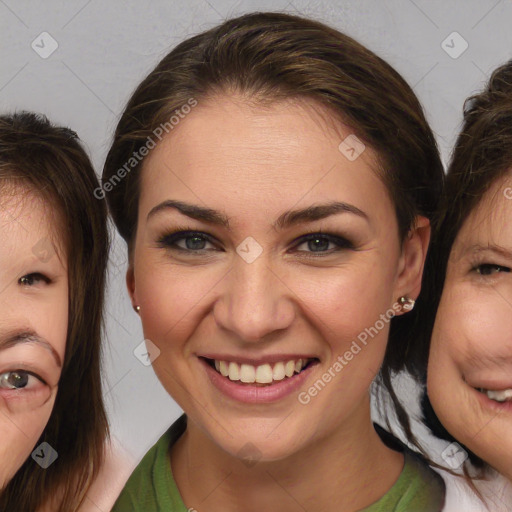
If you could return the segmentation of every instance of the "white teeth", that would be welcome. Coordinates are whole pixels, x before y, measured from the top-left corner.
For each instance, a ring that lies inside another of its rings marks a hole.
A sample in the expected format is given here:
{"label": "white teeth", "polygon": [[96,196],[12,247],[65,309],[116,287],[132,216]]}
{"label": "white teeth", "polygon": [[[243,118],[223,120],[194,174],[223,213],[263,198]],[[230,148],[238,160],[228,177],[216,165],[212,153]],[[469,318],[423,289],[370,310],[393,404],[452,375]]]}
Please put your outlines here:
{"label": "white teeth", "polygon": [[271,366],[269,364],[265,364],[257,367],[255,381],[259,383],[271,383],[273,379],[273,374]]}
{"label": "white teeth", "polygon": [[280,362],[279,362],[274,365],[273,372],[273,380],[279,381],[284,379],[285,377],[285,370],[284,363]]}
{"label": "white teeth", "polygon": [[220,361],[220,372],[224,377],[228,376],[229,372],[227,363],[224,361]]}
{"label": "white teeth", "polygon": [[507,389],[505,390],[496,391],[494,390],[486,390],[485,392],[487,396],[491,399],[499,402],[503,402],[512,399],[512,389]]}
{"label": "white teeth", "polygon": [[254,383],[255,381],[256,371],[254,367],[254,366],[246,364],[242,364],[240,368],[240,380],[245,383]]}
{"label": "white teeth", "polygon": [[285,364],[285,375],[288,377],[290,377],[294,374],[295,370],[295,363],[292,359]]}
{"label": "white teeth", "polygon": [[233,381],[237,381],[240,380],[240,370],[238,364],[234,363],[235,362],[230,362],[228,367],[229,373],[229,379]]}
{"label": "white teeth", "polygon": [[291,377],[296,373],[300,373],[309,360],[301,359],[274,363],[273,367],[268,363],[260,365],[256,367],[248,364],[239,364],[233,361],[229,362],[215,359],[214,363],[215,369],[222,375],[229,378],[232,381],[240,381],[244,383],[252,383],[269,384],[275,381],[280,381],[287,377]]}

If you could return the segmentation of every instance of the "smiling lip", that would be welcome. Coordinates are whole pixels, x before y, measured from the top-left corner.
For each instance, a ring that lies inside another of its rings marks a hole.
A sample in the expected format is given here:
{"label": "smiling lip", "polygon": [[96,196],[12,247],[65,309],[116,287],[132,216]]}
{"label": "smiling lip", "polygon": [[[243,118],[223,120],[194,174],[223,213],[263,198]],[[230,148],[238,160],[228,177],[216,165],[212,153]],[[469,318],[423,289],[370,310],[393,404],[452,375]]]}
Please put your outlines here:
{"label": "smiling lip", "polygon": [[505,391],[512,389],[512,382],[508,375],[504,378],[498,378],[494,376],[491,378],[480,378],[482,376],[472,375],[468,378],[464,375],[462,375],[463,381],[477,393],[482,405],[490,406],[502,410],[504,406],[511,403],[511,399],[500,399],[503,395]]}
{"label": "smiling lip", "polygon": [[475,389],[479,389],[492,390],[498,391],[508,389],[512,389],[512,381],[510,378],[510,373],[504,378],[497,378],[494,375],[491,379],[485,378],[473,378],[476,376],[471,376],[467,379],[465,375],[462,375],[463,380],[470,386]]}
{"label": "smiling lip", "polygon": [[[205,370],[212,384],[222,393],[230,398],[242,403],[255,404],[263,404],[276,402],[294,393],[304,382],[313,371],[319,360],[315,360],[300,372],[291,377],[263,386],[256,384],[241,383],[238,381],[232,381],[218,373],[208,362],[204,356],[197,358]],[[263,359],[236,358],[236,361],[245,364],[268,364],[285,360],[291,356],[274,356]],[[228,360],[235,361],[233,357],[221,356]],[[293,355],[292,359],[298,357]]]}
{"label": "smiling lip", "polygon": [[[486,408],[498,413],[508,412],[512,412],[512,401],[499,401],[489,398],[485,392],[479,391],[480,388],[475,388],[469,385],[467,385],[471,388],[472,392],[476,394],[476,397],[482,407]],[[491,389],[504,389],[502,388],[488,388]],[[483,389],[488,389],[487,387]]]}
{"label": "smiling lip", "polygon": [[274,354],[258,358],[251,358],[244,356],[239,356],[215,354],[201,354],[197,357],[213,360],[226,361],[230,362],[232,361],[241,364],[247,364],[255,366],[266,364],[271,364],[285,361],[302,359],[306,360],[311,359],[317,359],[317,357],[313,355],[301,354],[295,354],[291,355],[287,354]]}

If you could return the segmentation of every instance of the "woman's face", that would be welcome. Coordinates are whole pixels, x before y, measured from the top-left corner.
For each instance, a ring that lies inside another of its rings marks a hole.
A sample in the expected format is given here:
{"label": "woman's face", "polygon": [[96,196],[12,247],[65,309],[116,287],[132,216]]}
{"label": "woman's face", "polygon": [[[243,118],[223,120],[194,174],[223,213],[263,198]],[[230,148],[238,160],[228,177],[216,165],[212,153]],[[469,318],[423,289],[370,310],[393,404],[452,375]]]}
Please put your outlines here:
{"label": "woman's face", "polygon": [[139,305],[145,337],[155,345],[153,366],[162,384],[196,424],[225,451],[241,458],[253,449],[264,461],[283,458],[343,427],[349,435],[369,422],[369,386],[381,366],[387,342],[389,319],[397,311],[396,298],[406,294],[415,297],[419,290],[424,248],[428,238],[428,226],[417,229],[401,248],[393,202],[375,171],[376,155],[368,148],[360,154],[339,143],[352,133],[346,128],[335,129],[320,118],[318,106],[288,102],[255,109],[239,98],[215,97],[198,105],[148,156],[143,167],[136,239],[127,280],[134,304]]}
{"label": "woman's face", "polygon": [[[49,419],[55,399],[65,348],[68,319],[68,288],[67,267],[52,242],[53,232],[45,204],[34,195],[21,189],[11,193],[3,193],[0,197],[0,435],[0,488],[5,486],[33,450]],[[43,451],[39,456],[43,459],[49,455]]]}
{"label": "woman's face", "polygon": [[511,184],[511,176],[495,183],[464,223],[455,240],[448,263],[445,284],[437,315],[432,339],[428,375],[428,393],[436,413],[443,424],[453,436],[497,469],[512,479],[512,275],[510,271],[512,267],[512,201],[506,198],[504,192]]}

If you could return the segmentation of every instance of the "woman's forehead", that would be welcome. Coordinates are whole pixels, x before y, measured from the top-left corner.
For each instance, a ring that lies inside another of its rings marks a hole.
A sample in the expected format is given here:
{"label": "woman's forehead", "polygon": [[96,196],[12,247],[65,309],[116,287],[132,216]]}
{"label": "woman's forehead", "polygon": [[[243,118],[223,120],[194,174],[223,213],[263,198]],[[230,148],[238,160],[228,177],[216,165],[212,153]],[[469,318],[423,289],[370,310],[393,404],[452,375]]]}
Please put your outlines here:
{"label": "woman's forehead", "polygon": [[512,184],[512,176],[510,172],[495,181],[489,188],[468,215],[457,235],[455,243],[459,250],[474,252],[487,246],[508,246],[512,248],[512,225],[509,221],[512,215],[512,199],[509,199],[507,191]]}
{"label": "woman's forehead", "polygon": [[5,259],[9,255],[13,257],[16,251],[26,252],[29,248],[28,256],[35,255],[40,251],[53,252],[59,255],[59,259],[65,266],[65,260],[62,256],[65,245],[64,232],[64,221],[58,208],[50,203],[48,199],[44,197],[32,187],[15,184],[0,189],[0,230],[2,237],[4,251],[0,250]]}
{"label": "woman's forehead", "polygon": [[[170,178],[184,179],[189,186],[191,182],[203,182],[227,184],[238,182],[238,194],[246,193],[248,187],[267,185],[268,189],[296,186],[304,194],[316,184],[320,187],[347,168],[356,177],[375,165],[377,159],[373,151],[362,143],[349,128],[338,122],[336,130],[330,128],[314,110],[311,116],[306,115],[302,106],[275,103],[271,114],[266,106],[261,112],[254,113],[254,107],[234,102],[227,98],[224,105],[212,102],[202,109],[200,104],[166,136],[147,157],[143,165],[143,184],[149,185],[156,182],[165,175]],[[343,152],[352,143],[352,153]],[[232,115],[226,116],[226,109],[230,110]]]}

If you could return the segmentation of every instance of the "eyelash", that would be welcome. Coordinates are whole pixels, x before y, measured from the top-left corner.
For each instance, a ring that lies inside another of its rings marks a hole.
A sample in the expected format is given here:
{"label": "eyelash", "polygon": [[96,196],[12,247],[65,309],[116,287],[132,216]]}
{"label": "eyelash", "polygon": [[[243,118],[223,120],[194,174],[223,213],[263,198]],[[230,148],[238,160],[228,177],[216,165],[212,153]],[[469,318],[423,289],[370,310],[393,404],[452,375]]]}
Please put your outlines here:
{"label": "eyelash", "polygon": [[32,387],[29,387],[30,384],[27,384],[27,386],[19,388],[13,387],[2,387],[2,377],[6,375],[15,374],[21,374],[26,375],[30,378],[34,378],[42,384],[47,386],[47,383],[38,375],[30,371],[21,369],[7,370],[9,371],[0,372],[0,390],[4,390],[8,392],[14,392],[24,391],[28,392],[32,391]]}
{"label": "eyelash", "polygon": [[476,262],[471,265],[471,271],[476,273],[483,277],[489,277],[495,274],[494,272],[487,274],[483,274],[482,271],[483,268],[490,269],[498,269],[500,271],[495,273],[501,273],[507,272],[508,274],[511,270],[510,268],[498,264],[486,262]]}
{"label": "eyelash", "polygon": [[[178,228],[177,230],[164,234],[156,241],[160,247],[185,253],[192,254],[204,254],[212,249],[200,249],[196,250],[190,249],[185,249],[176,245],[178,241],[195,237],[215,245],[214,239],[206,233],[199,231],[190,230],[183,228]],[[309,253],[309,257],[320,257],[324,255],[328,255],[346,249],[354,249],[354,244],[344,237],[326,233],[319,231],[312,231],[301,236],[294,241],[295,246],[301,245],[315,239],[322,239],[337,246],[337,248],[326,251],[296,251],[299,252]]]}
{"label": "eyelash", "polygon": [[20,278],[18,282],[21,286],[25,286],[30,287],[34,286],[33,284],[31,285],[23,282],[23,280],[30,278],[34,279],[35,278],[40,281],[47,283],[45,284],[49,284],[51,281],[48,277],[40,273],[36,272],[34,273],[30,273],[25,275]]}
{"label": "eyelash", "polygon": [[[329,243],[334,244],[337,248],[326,251],[304,251],[314,257],[317,257],[324,254],[326,255],[341,251],[346,249],[351,250],[355,248],[353,243],[345,237],[327,233],[320,231],[312,231],[314,232],[307,233],[296,239],[297,245],[301,245],[312,240],[321,239],[325,240]],[[297,252],[303,252],[302,250]]]}

